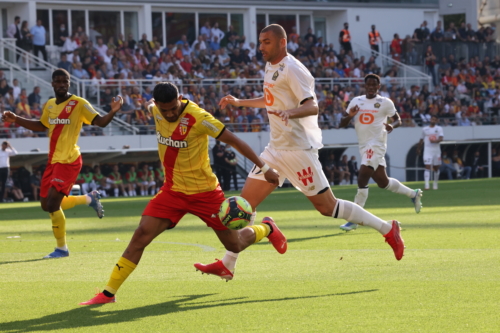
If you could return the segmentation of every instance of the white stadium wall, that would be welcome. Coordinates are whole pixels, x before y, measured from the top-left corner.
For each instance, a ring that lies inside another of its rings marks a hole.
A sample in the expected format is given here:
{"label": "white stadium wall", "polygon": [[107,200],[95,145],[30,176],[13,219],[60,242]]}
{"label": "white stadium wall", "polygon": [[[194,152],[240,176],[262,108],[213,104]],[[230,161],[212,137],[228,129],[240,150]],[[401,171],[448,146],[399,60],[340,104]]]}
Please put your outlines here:
{"label": "white stadium wall", "polygon": [[[108,153],[119,152],[125,144],[129,146],[128,151],[147,151],[152,152],[156,149],[156,136],[151,135],[143,136],[120,136],[80,137],[79,144],[82,152],[87,153]],[[417,144],[420,138],[422,130],[419,126],[415,128],[398,128],[388,135],[388,154],[390,158],[390,175],[402,181],[406,180],[405,168],[407,155],[413,145]],[[500,125],[494,126],[444,127],[445,141],[459,141],[463,143],[467,140],[491,139],[500,141]],[[340,129],[336,130],[323,130],[323,141],[325,148],[348,147],[345,153],[349,156],[354,155],[359,162],[360,157],[356,147],[357,137],[354,129]],[[8,140],[18,151],[20,155],[30,155],[32,149],[39,149],[37,155],[48,152],[48,138],[24,138]],[[259,133],[238,133],[237,135],[245,141],[257,152],[262,152],[269,140],[269,132]],[[112,162],[111,159],[105,162]],[[153,152],[151,156],[155,156]]]}

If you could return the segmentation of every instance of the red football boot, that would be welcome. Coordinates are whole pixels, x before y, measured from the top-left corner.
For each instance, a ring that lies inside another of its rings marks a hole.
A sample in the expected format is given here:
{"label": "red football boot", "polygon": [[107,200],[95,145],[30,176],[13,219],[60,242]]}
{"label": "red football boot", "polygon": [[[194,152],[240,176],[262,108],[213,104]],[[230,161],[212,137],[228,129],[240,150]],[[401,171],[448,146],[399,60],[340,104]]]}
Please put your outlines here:
{"label": "red football boot", "polygon": [[404,248],[405,250],[404,241],[400,234],[400,224],[398,221],[394,220],[392,222],[392,229],[385,235],[384,236],[386,240],[385,240],[392,248],[394,252],[395,256],[397,260],[401,260],[404,254]]}
{"label": "red football boot", "polygon": [[265,217],[261,223],[266,224],[270,226],[271,230],[271,232],[267,237],[274,247],[280,254],[284,254],[287,250],[287,240],[283,233],[280,230],[274,221],[271,217]]}
{"label": "red football boot", "polygon": [[227,281],[232,280],[234,275],[231,271],[227,269],[221,260],[216,259],[216,262],[206,265],[199,263],[195,263],[194,266],[197,270],[202,272],[202,274],[210,274],[218,276]]}

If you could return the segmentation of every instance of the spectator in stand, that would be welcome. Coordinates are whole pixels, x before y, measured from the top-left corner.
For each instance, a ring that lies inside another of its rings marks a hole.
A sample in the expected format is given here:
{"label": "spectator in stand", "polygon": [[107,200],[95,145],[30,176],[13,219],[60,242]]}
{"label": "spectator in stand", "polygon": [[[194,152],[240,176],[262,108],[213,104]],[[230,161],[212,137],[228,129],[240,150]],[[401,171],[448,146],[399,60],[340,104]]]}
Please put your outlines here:
{"label": "spectator in stand", "polygon": [[201,27],[200,31],[200,35],[206,35],[207,39],[210,40],[212,39],[210,23],[209,21],[206,21],[204,25],[204,26]]}
{"label": "spectator in stand", "polygon": [[101,172],[101,168],[97,165],[95,166],[94,167],[94,180],[97,186],[97,189],[101,191],[100,192],[103,197],[107,197],[106,189],[110,188],[108,184],[107,183],[107,177],[105,177]]}
{"label": "spectator in stand", "polygon": [[[20,19],[19,15],[14,18],[14,22],[10,25],[9,26],[6,32],[8,38],[15,39],[16,39],[15,43],[17,47],[21,47],[21,43],[22,39],[20,28],[19,27]],[[16,63],[19,59],[19,55],[16,55]]]}
{"label": "spectator in stand", "polygon": [[457,171],[454,166],[451,158],[448,157],[446,151],[443,151],[442,156],[442,160],[441,158],[442,163],[440,168],[440,172],[443,173],[446,171],[448,179],[451,180],[453,179],[452,173]]}
{"label": "spectator in stand", "polygon": [[[368,34],[370,48],[378,53],[379,52],[379,46],[380,42],[383,42],[383,40],[379,32],[375,29],[375,25],[372,25],[371,28],[370,32]],[[375,57],[377,56],[375,55],[374,55]]]}
{"label": "spectator in stand", "polygon": [[466,33],[468,43],[469,42],[477,42],[477,37],[476,33],[472,28],[470,23],[467,23],[467,27],[465,31]]}
{"label": "spectator in stand", "polygon": [[42,104],[41,103],[40,88],[39,86],[35,86],[32,93],[28,96],[28,102],[30,107],[32,107],[34,103]]}
{"label": "spectator in stand", "polygon": [[291,39],[290,40],[287,45],[287,48],[290,53],[294,54],[299,47],[298,41],[298,37],[297,36],[293,36],[289,38]]}
{"label": "spectator in stand", "polygon": [[216,143],[212,149],[212,152],[213,170],[217,177],[221,186],[224,190],[225,187],[224,182],[224,169],[225,165],[224,156],[225,150],[223,145],[221,145],[220,141],[216,139]]}
{"label": "spectator in stand", "polygon": [[432,77],[434,87],[435,85],[436,87],[438,83],[435,69],[436,57],[433,52],[432,47],[431,45],[428,45],[425,55],[425,62],[427,70],[431,75]]}
{"label": "spectator in stand", "polygon": [[423,42],[429,38],[430,32],[428,28],[427,27],[427,21],[424,20],[422,24],[421,24],[419,28],[415,29],[413,36],[413,39],[417,39],[419,42]]}
{"label": "spectator in stand", "polygon": [[355,156],[351,156],[351,158],[347,163],[350,175],[350,183],[352,186],[354,176],[358,177],[359,170],[358,169],[356,158]]}
{"label": "spectator in stand", "polygon": [[350,173],[349,171],[347,155],[343,155],[341,160],[338,165],[340,166],[338,168],[340,172],[343,172],[343,177],[339,177],[340,181],[339,185],[348,185],[351,177],[350,178]]}
{"label": "spectator in stand", "polygon": [[148,166],[148,164],[144,164],[142,168],[138,173],[138,176],[141,188],[141,196],[145,196],[149,195],[149,189],[151,195],[155,195],[156,193],[156,183],[154,179],[154,175],[153,168]]}
{"label": "spectator in stand", "polygon": [[28,102],[28,98],[25,96],[21,95],[20,98],[20,102],[17,104],[16,109],[16,114],[20,116],[27,117],[25,118],[31,119],[31,109]]}
{"label": "spectator in stand", "polygon": [[438,21],[438,24],[435,30],[431,33],[430,38],[431,41],[434,42],[442,42],[444,37],[443,32],[441,26],[441,21]]}
{"label": "spectator in stand", "polygon": [[[73,69],[72,62],[68,61],[68,54],[64,53],[61,53],[61,59],[57,65],[58,68],[62,68],[69,72],[71,74]],[[72,56],[73,59],[73,54],[71,54]]]}
{"label": "spectator in stand", "polygon": [[[20,34],[21,39],[19,47],[23,49],[23,50],[27,52],[31,52],[33,45],[32,36],[28,27],[28,23],[27,21],[23,21],[21,25]],[[21,54],[17,54],[16,56],[16,60],[18,60],[20,55]],[[26,59],[23,60],[26,62]]]}
{"label": "spectator in stand", "polygon": [[347,53],[352,50],[350,33],[348,29],[349,27],[349,25],[346,21],[344,24],[344,29],[340,31],[339,38],[339,42],[345,52],[346,53]]}
{"label": "spectator in stand", "polygon": [[[217,22],[215,22],[210,32],[210,34],[207,34],[207,38],[210,38],[210,40],[215,41],[219,41],[219,43],[224,39],[225,35],[225,34],[219,27],[219,23]],[[229,30],[231,31],[227,33],[229,34],[233,34],[234,31]],[[230,30],[232,27],[233,26],[230,26]]]}
{"label": "spectator in stand", "polygon": [[491,154],[492,160],[492,176],[495,177],[500,177],[500,154],[498,153],[496,148],[492,148]]}
{"label": "spectator in stand", "polygon": [[137,42],[135,41],[132,33],[129,33],[128,37],[127,38],[127,47],[128,49],[133,51],[136,47]]}
{"label": "spectator in stand", "polygon": [[30,32],[33,37],[33,45],[34,49],[33,51],[34,55],[38,57],[40,52],[42,53],[43,59],[45,61],[47,61],[47,54],[45,46],[46,42],[46,30],[42,24],[42,20],[38,19],[36,25],[31,28]]}
{"label": "spectator in stand", "polygon": [[82,190],[83,194],[86,194],[92,191],[97,190],[97,186],[94,179],[94,175],[89,166],[85,166],[83,171],[82,174],[83,182],[81,185]]}
{"label": "spectator in stand", "polygon": [[17,155],[16,149],[12,147],[8,141],[4,141],[1,145],[0,152],[0,200],[6,198],[5,191],[6,186],[7,182],[7,179],[10,173],[10,157]]}
{"label": "spectator in stand", "polygon": [[73,75],[78,78],[81,79],[89,79],[90,77],[88,73],[85,69],[82,68],[82,64],[83,63],[80,62],[76,63],[76,67],[73,71]]}
{"label": "spectator in stand", "polygon": [[460,34],[458,32],[453,22],[452,21],[449,25],[448,29],[445,31],[443,37],[444,41],[454,41],[461,40]]}
{"label": "spectator in stand", "polygon": [[476,151],[472,160],[472,162],[470,165],[472,172],[472,177],[475,178],[482,178],[483,176],[483,170],[485,170],[485,169],[482,165],[480,159],[480,152],[478,151]]}
{"label": "spectator in stand", "polygon": [[390,50],[392,58],[397,61],[401,61],[402,47],[402,40],[400,39],[398,34],[397,33],[395,34],[390,46]]}
{"label": "spectator in stand", "polygon": [[[10,170],[5,185],[5,190],[3,200],[3,202],[11,201],[12,203],[13,199],[17,201],[28,201],[28,198],[25,198],[23,193],[18,183],[17,179],[18,178],[14,179],[12,170]],[[8,199],[8,195],[12,197],[12,199]]]}
{"label": "spectator in stand", "polygon": [[458,153],[458,150],[455,149],[453,153],[453,159],[454,166],[457,171],[457,179],[460,175],[462,179],[470,179],[471,171],[472,168],[469,166],[465,166]]}

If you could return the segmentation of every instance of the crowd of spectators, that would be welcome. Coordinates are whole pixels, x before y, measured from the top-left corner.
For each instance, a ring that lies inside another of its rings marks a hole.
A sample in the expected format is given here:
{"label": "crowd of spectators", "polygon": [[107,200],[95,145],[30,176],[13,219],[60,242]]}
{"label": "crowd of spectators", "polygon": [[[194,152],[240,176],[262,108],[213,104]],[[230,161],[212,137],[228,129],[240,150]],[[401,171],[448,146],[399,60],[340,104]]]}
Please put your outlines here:
{"label": "crowd of spectators", "polygon": [[[162,47],[154,35],[150,41],[144,33],[139,41],[134,40],[133,35],[111,37],[106,41],[99,34],[90,39],[80,26],[71,36],[61,36],[61,60],[57,66],[66,69],[76,77],[89,80],[87,97],[107,111],[112,98],[119,94],[124,98],[124,106],[117,116],[124,121],[140,128],[140,134],[154,133],[154,122],[144,103],[152,98],[152,88],[156,82],[167,80],[182,86],[182,94],[204,108],[235,132],[256,132],[268,130],[268,117],[265,109],[228,107],[222,111],[218,106],[219,99],[228,94],[241,98],[263,97],[261,82],[265,66],[257,45],[236,33],[232,26],[225,32],[220,29],[217,23],[205,22],[195,40],[188,40],[187,35]],[[320,127],[324,129],[338,128],[342,114],[353,96],[364,94],[363,77],[370,72],[382,76],[381,95],[392,99],[403,119],[403,126],[421,126],[427,124],[431,115],[438,114],[442,120],[442,125],[466,126],[498,123],[500,81],[500,57],[488,58],[454,59],[453,55],[445,59],[436,59],[430,46],[424,55],[428,68],[432,67],[434,82],[432,86],[412,86],[409,90],[397,82],[398,67],[394,66],[382,73],[374,55],[355,57],[349,42],[344,41],[349,28],[347,22],[339,38],[340,50],[335,49],[333,43],[327,44],[310,29],[306,35],[300,37],[294,28],[288,32],[288,51],[300,60],[316,78],[329,78],[337,80],[333,85],[317,83],[316,90],[320,108],[319,119]],[[457,32],[451,38],[472,41],[492,40],[495,27],[481,28],[473,34],[469,25],[456,29],[451,25],[440,38],[440,23],[431,33],[425,21],[409,39],[413,44],[429,40],[449,39],[449,32]],[[16,96],[15,83],[8,103],[3,100],[4,109],[13,108],[16,113],[36,117],[40,112],[40,104],[36,103],[26,112],[22,90]],[[398,39],[393,43],[400,45],[393,55],[401,54],[405,48],[405,42]],[[10,88],[6,82],[0,82],[0,94]],[[19,136],[38,135],[19,129]],[[350,78],[349,83],[342,83],[342,78]],[[83,134],[100,135],[89,130]]]}

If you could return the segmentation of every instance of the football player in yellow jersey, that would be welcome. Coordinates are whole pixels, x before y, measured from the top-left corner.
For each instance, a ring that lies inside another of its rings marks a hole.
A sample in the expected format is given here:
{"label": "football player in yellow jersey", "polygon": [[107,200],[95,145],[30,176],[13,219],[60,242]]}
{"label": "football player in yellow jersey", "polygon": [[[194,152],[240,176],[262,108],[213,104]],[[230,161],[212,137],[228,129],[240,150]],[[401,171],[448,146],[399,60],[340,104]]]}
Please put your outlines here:
{"label": "football player in yellow jersey", "polygon": [[53,232],[57,242],[56,250],[43,258],[58,258],[70,256],[66,241],[65,215],[62,211],[78,205],[86,204],[95,209],[99,218],[103,218],[103,208],[99,200],[101,195],[96,190],[86,195],[74,196],[69,195],[82,166],[82,160],[77,141],[83,123],[95,125],[102,127],[107,126],[124,103],[121,97],[115,98],[111,104],[111,110],[106,116],[100,116],[86,100],[69,93],[70,81],[70,74],[65,69],[57,69],[52,74],[52,86],[56,97],[48,101],[45,106],[40,120],[26,119],[8,111],[3,113],[2,120],[6,122],[14,123],[36,132],[44,132],[49,129],[50,142],[48,163],[42,179],[40,195],[42,209],[50,214]]}
{"label": "football player in yellow jersey", "polygon": [[[267,237],[280,254],[286,252],[286,239],[272,219],[266,217],[260,225],[254,225],[238,230],[230,230],[223,225],[218,216],[219,207],[224,200],[224,193],[210,167],[208,152],[208,135],[229,144],[254,163],[262,170],[270,187],[277,187],[279,175],[262,161],[248,145],[224,127],[222,123],[215,119],[212,115],[180,95],[176,86],[168,82],[157,83],[154,92],[154,106],[149,107],[155,120],[159,153],[165,172],[164,184],[158,194],[150,200],[142,215],[141,221],[124,253],[115,265],[104,291],[88,301],[79,304],[84,305],[111,303],[115,302],[115,294],[125,280],[138,264],[146,247],[160,234],[166,230],[174,228],[182,217],[187,213],[195,215],[212,228],[226,249],[237,253]],[[226,271],[227,276],[232,276],[231,271]],[[225,266],[220,265],[222,271]]]}

